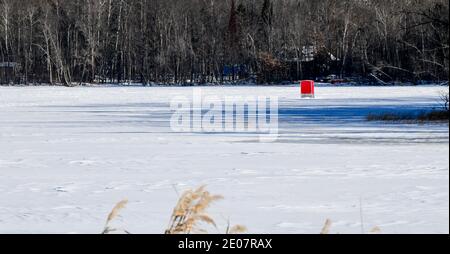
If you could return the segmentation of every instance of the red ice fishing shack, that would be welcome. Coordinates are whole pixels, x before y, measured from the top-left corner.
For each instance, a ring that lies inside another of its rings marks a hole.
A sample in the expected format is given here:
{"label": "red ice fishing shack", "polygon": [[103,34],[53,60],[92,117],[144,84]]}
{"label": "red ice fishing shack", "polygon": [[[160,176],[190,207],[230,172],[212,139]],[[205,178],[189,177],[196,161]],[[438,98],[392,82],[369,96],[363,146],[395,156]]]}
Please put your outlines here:
{"label": "red ice fishing shack", "polygon": [[315,84],[313,80],[303,80],[300,85],[301,87],[301,94],[302,98],[314,98],[315,96]]}

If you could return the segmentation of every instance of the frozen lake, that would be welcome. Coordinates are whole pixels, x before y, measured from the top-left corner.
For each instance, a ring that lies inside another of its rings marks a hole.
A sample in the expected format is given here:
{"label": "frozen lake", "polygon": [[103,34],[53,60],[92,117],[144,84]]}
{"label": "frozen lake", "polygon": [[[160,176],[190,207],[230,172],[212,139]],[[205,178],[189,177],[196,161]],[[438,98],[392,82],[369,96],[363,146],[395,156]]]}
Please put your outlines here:
{"label": "frozen lake", "polygon": [[250,134],[229,134],[173,133],[169,127],[170,116],[169,101],[177,95],[192,96],[192,88],[124,88],[0,87],[0,233],[98,233],[102,231],[106,217],[114,204],[127,197],[130,202],[117,224],[133,233],[163,233],[178,197],[176,192],[207,183],[209,191],[226,197],[210,209],[218,224],[219,230],[211,229],[212,233],[224,232],[228,219],[234,224],[242,224],[248,227],[250,233],[319,233],[327,217],[333,221],[332,233],[361,233],[361,216],[366,232],[377,225],[385,233],[449,233],[449,124],[389,124],[365,121],[369,113],[425,110],[439,107],[439,95],[447,87],[424,86],[416,87],[318,87],[316,100],[301,100],[297,87],[202,87],[203,94],[224,96],[249,95],[278,96],[280,105],[279,140],[272,143],[259,142],[257,136]]}

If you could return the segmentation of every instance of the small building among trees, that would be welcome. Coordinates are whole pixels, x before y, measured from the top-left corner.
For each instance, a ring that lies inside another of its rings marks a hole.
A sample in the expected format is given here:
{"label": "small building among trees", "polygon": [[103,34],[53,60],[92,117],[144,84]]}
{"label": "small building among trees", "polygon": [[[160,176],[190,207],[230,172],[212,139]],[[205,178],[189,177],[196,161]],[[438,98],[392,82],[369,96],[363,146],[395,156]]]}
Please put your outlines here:
{"label": "small building among trees", "polygon": [[10,83],[15,81],[16,79],[16,73],[19,67],[19,64],[15,62],[0,62],[0,84],[10,84]]}

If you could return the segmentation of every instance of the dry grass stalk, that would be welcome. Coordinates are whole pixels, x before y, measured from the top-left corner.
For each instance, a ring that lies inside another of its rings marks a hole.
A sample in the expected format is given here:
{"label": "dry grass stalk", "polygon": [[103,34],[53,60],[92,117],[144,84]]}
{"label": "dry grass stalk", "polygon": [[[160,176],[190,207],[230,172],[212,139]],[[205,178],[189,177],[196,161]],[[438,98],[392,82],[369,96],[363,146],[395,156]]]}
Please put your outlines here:
{"label": "dry grass stalk", "polygon": [[211,225],[216,226],[215,222],[206,212],[207,208],[214,202],[223,198],[222,196],[216,195],[212,195],[206,190],[204,185],[196,190],[189,190],[183,193],[178,202],[172,214],[169,226],[165,233],[168,234],[180,234],[203,233],[208,233],[204,230],[197,227],[201,223],[205,223]]}
{"label": "dry grass stalk", "polygon": [[226,234],[241,234],[247,232],[247,228],[244,226],[240,225],[236,225],[232,227],[227,229],[227,230]]}
{"label": "dry grass stalk", "polygon": [[[321,232],[321,234],[327,235],[325,234],[330,234],[330,232],[332,225],[332,221],[329,219],[327,219],[325,224]],[[381,229],[379,227],[375,227],[369,231],[369,234],[379,234],[381,233]]]}
{"label": "dry grass stalk", "polygon": [[379,227],[375,227],[368,233],[371,234],[381,234],[381,229]]}
{"label": "dry grass stalk", "polygon": [[108,216],[104,229],[103,234],[107,234],[112,232],[117,231],[117,229],[111,228],[109,224],[119,215],[121,210],[125,208],[128,203],[128,200],[122,200],[121,202],[117,203]]}
{"label": "dry grass stalk", "polygon": [[332,221],[329,219],[327,219],[323,228],[321,232],[321,234],[324,234],[325,235],[330,233],[330,230],[332,225]]}

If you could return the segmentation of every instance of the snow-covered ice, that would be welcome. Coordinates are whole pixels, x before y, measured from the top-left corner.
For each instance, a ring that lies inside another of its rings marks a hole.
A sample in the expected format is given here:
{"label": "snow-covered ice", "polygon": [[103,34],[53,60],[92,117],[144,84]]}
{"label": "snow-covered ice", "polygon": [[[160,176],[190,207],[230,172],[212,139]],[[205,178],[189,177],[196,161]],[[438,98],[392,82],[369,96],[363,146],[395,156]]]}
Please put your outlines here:
{"label": "snow-covered ice", "polygon": [[228,220],[248,227],[250,233],[319,233],[327,217],[333,221],[332,233],[362,233],[361,220],[365,231],[377,226],[385,233],[449,233],[449,124],[390,124],[364,121],[369,112],[413,111],[439,107],[439,93],[446,88],[435,86],[416,87],[318,87],[316,100],[301,100],[297,87],[204,87],[202,93],[221,95],[274,95],[280,98],[280,136],[277,142],[269,143],[259,142],[258,137],[250,134],[229,134],[173,133],[169,127],[170,116],[169,101],[176,95],[192,96],[192,88],[135,88],[131,87],[83,88],[42,87],[0,88],[0,233],[98,233],[102,231],[107,215],[117,201],[127,198],[131,201],[117,224],[133,233],[163,233],[177,199],[177,191],[206,184],[211,192],[225,196],[225,200],[219,202],[210,209],[220,227],[211,233],[224,232]]}

